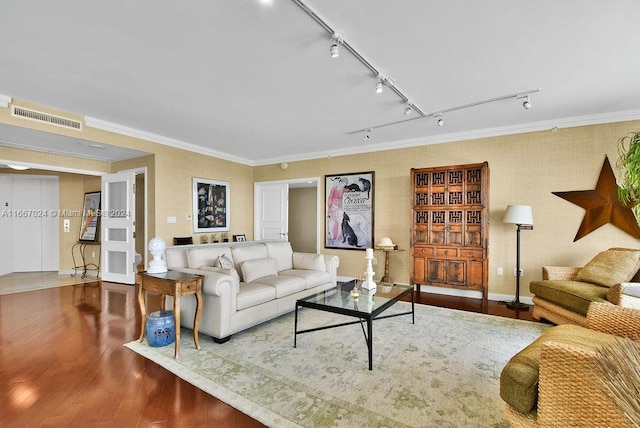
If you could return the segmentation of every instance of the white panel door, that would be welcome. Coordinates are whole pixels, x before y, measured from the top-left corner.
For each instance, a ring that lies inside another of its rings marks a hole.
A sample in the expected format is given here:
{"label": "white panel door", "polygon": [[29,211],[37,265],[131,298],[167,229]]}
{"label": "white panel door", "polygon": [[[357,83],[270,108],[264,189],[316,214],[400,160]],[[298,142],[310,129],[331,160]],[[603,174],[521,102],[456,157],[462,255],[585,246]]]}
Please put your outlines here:
{"label": "white panel door", "polygon": [[288,240],[288,191],[289,187],[288,183],[278,183],[272,184],[256,183],[254,195],[254,214],[255,222],[254,239],[258,240],[263,239],[271,239]]}
{"label": "white panel door", "polygon": [[134,284],[136,271],[135,258],[135,172],[121,172],[114,174],[110,174],[102,177],[101,212],[101,276],[103,281]]}
{"label": "white panel door", "polygon": [[12,210],[13,220],[13,272],[31,272],[42,271],[42,218],[31,213],[40,213],[42,209],[42,180],[38,178],[28,178],[13,178],[13,206]]}

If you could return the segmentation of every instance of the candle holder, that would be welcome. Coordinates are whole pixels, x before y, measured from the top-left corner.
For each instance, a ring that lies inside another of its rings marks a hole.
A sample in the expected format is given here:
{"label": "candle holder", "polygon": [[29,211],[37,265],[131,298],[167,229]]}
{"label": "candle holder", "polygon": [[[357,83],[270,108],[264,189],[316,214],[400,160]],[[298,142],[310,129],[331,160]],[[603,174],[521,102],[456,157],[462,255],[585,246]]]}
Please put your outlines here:
{"label": "candle holder", "polygon": [[375,273],[372,268],[372,260],[374,259],[373,254],[373,248],[367,248],[366,250],[367,268],[365,272],[366,280],[363,282],[362,287],[369,290],[376,289],[377,285],[373,280]]}

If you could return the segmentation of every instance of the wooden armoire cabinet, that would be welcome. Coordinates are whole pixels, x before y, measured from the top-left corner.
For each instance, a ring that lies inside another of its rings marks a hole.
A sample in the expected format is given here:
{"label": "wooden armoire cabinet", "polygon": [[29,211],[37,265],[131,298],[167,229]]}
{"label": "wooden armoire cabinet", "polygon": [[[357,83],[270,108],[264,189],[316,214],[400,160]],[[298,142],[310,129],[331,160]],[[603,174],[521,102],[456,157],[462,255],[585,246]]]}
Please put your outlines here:
{"label": "wooden armoire cabinet", "polygon": [[412,277],[412,282],[420,291],[420,284],[481,291],[483,296],[483,305],[487,305],[488,260],[487,255],[488,233],[488,193],[489,173],[488,162],[475,164],[416,169],[411,169],[412,191]]}

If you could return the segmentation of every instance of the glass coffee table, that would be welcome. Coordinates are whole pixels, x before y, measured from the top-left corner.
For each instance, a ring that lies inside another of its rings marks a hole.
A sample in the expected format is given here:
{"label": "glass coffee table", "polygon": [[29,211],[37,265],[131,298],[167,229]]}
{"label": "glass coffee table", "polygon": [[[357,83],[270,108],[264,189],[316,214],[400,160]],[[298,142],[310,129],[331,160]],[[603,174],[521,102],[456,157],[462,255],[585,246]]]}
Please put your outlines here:
{"label": "glass coffee table", "polygon": [[[360,295],[356,298],[352,296],[350,288],[340,286],[297,300],[295,311],[294,340],[294,349],[297,344],[297,336],[300,334],[360,323],[368,349],[369,371],[373,366],[373,320],[376,320],[405,315],[412,315],[412,324],[415,324],[414,299],[413,286],[393,284],[395,285],[382,288],[379,284],[376,290],[360,289]],[[357,320],[320,327],[298,330],[298,311],[301,307],[314,309],[353,317]],[[388,309],[406,295],[411,295],[411,311],[381,315]]]}

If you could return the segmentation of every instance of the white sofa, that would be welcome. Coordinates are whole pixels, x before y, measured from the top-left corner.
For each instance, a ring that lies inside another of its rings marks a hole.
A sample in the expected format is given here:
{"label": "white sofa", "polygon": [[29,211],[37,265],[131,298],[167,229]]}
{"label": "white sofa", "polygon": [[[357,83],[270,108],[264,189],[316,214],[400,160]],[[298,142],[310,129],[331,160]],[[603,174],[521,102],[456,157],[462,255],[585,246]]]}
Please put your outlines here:
{"label": "white sofa", "polygon": [[[172,270],[203,275],[203,302],[199,332],[212,336],[217,343],[224,343],[235,333],[294,310],[296,300],[336,286],[336,278],[339,261],[338,256],[293,252],[290,243],[286,241],[251,241],[245,242],[175,246],[166,248],[167,267]],[[195,295],[181,298],[181,325],[192,329],[196,305]],[[223,255],[233,263],[234,268],[224,268],[225,259],[220,259]],[[169,296],[166,303],[169,308],[174,304]]]}

